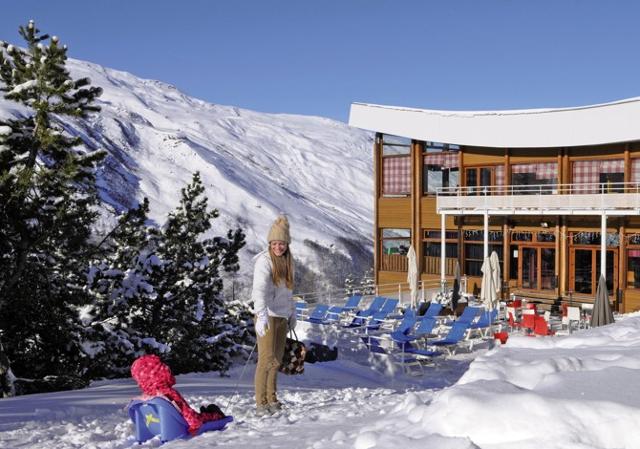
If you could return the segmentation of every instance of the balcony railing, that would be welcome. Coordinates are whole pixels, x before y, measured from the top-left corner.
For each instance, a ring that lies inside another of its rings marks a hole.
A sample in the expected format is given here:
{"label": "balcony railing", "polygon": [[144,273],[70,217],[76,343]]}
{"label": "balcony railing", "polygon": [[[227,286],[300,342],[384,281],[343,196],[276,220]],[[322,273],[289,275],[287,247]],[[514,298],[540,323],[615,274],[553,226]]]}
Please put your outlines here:
{"label": "balcony railing", "polygon": [[602,183],[551,184],[520,185],[459,187],[443,187],[437,188],[437,196],[475,196],[518,195],[547,195],[564,194],[568,195],[591,194],[630,193],[640,193],[640,182],[606,182]]}
{"label": "balcony railing", "polygon": [[524,214],[589,214],[604,213],[614,215],[640,215],[640,182],[606,182],[600,183],[519,185],[475,187],[456,187],[438,188],[437,193],[437,211],[456,214],[465,213],[479,214],[484,211],[493,214],[507,214],[511,213]]}

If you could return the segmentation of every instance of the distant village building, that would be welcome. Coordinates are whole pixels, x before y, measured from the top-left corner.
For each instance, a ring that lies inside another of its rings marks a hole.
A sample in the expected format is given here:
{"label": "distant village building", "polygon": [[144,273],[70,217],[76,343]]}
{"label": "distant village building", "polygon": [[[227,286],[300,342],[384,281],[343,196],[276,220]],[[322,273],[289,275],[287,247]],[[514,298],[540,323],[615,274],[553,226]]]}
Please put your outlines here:
{"label": "distant village building", "polygon": [[570,301],[591,302],[595,295],[599,273],[605,274],[611,302],[621,313],[640,309],[640,97],[606,104],[571,108],[500,111],[438,111],[355,103],[351,107],[349,125],[376,132],[374,148],[375,198],[375,274],[377,284],[407,282],[407,248],[413,243],[417,253],[419,271],[423,280],[451,279],[457,259],[463,275],[468,277],[467,291],[476,291],[480,288],[482,259],[496,250],[502,265],[505,295],[515,294],[553,304]]}

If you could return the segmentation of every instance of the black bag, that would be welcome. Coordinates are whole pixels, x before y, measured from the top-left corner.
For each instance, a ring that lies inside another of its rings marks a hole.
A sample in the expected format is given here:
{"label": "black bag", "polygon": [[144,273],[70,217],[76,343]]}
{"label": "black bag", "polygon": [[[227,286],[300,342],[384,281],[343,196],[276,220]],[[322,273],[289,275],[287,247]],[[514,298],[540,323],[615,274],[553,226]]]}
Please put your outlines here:
{"label": "black bag", "polygon": [[284,353],[281,365],[279,371],[284,374],[290,375],[303,374],[304,372],[304,364],[306,352],[306,348],[304,344],[298,340],[294,332],[290,332],[290,336],[296,337],[294,338],[296,339],[288,337],[286,340]]}
{"label": "black bag", "polygon": [[330,348],[329,346],[313,342],[312,342],[310,347],[307,351],[305,359],[305,363],[312,363],[330,361],[336,360],[338,355],[338,348],[336,347]]}

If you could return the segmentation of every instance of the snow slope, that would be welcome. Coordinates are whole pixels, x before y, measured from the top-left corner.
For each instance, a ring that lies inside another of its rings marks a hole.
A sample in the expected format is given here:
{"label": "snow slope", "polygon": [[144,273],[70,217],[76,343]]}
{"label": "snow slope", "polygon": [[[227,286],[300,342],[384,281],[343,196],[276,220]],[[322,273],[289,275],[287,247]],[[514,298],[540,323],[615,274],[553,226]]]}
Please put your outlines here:
{"label": "snow slope", "polygon": [[[637,430],[640,424],[640,312],[625,317],[612,325],[562,336],[537,338],[511,335],[507,344],[488,351],[461,354],[427,369],[422,378],[384,376],[363,365],[341,358],[334,362],[307,365],[305,375],[280,378],[280,397],[290,411],[270,418],[260,419],[253,417],[252,364],[240,381],[241,367],[236,367],[228,379],[205,373],[178,376],[178,387],[194,405],[215,401],[237,419],[225,432],[207,434],[191,440],[168,443],[164,448],[356,448],[415,449],[429,447],[441,449],[640,448]],[[0,400],[0,448],[106,449],[135,447],[132,430],[124,409],[128,400],[138,393],[130,379],[97,383],[84,390],[34,395]],[[140,447],[158,447],[158,440],[151,440]]]}
{"label": "snow slope", "polygon": [[[72,59],[68,66],[74,78],[89,76],[93,85],[103,87],[104,93],[98,102],[103,111],[86,122],[69,120],[65,122],[69,132],[80,135],[89,147],[106,149],[110,154],[100,171],[99,180],[102,198],[118,212],[130,207],[145,195],[151,200],[151,217],[163,224],[167,214],[178,204],[181,188],[189,181],[194,171],[200,170],[211,206],[220,209],[221,215],[216,221],[216,233],[239,225],[246,230],[248,245],[242,257],[245,272],[250,271],[250,256],[264,247],[269,226],[280,211],[288,214],[291,222],[294,253],[311,268],[319,269],[318,253],[305,240],[314,242],[331,251],[350,257],[358,270],[366,270],[372,248],[373,214],[372,135],[327,118],[260,113],[228,106],[215,105],[187,96],[172,86],[158,81],[140,79],[131,74]],[[0,99],[0,117],[6,117],[21,110],[13,103]]]}

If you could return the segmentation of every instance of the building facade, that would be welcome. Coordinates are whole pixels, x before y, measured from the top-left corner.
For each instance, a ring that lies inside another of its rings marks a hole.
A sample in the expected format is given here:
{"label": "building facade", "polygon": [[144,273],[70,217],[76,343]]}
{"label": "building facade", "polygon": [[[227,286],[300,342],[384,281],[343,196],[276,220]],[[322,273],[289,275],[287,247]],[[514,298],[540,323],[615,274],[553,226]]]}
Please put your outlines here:
{"label": "building facade", "polygon": [[640,309],[640,98],[578,108],[471,112],[424,110],[355,103],[351,106],[350,125],[376,132],[374,147],[375,199],[375,272],[377,285],[407,282],[407,249],[413,244],[417,254],[418,268],[423,280],[451,280],[457,262],[462,274],[468,276],[467,291],[479,292],[483,259],[495,250],[501,260],[505,295],[514,294],[553,304],[593,301],[599,276],[604,274],[612,306],[623,313]]}

